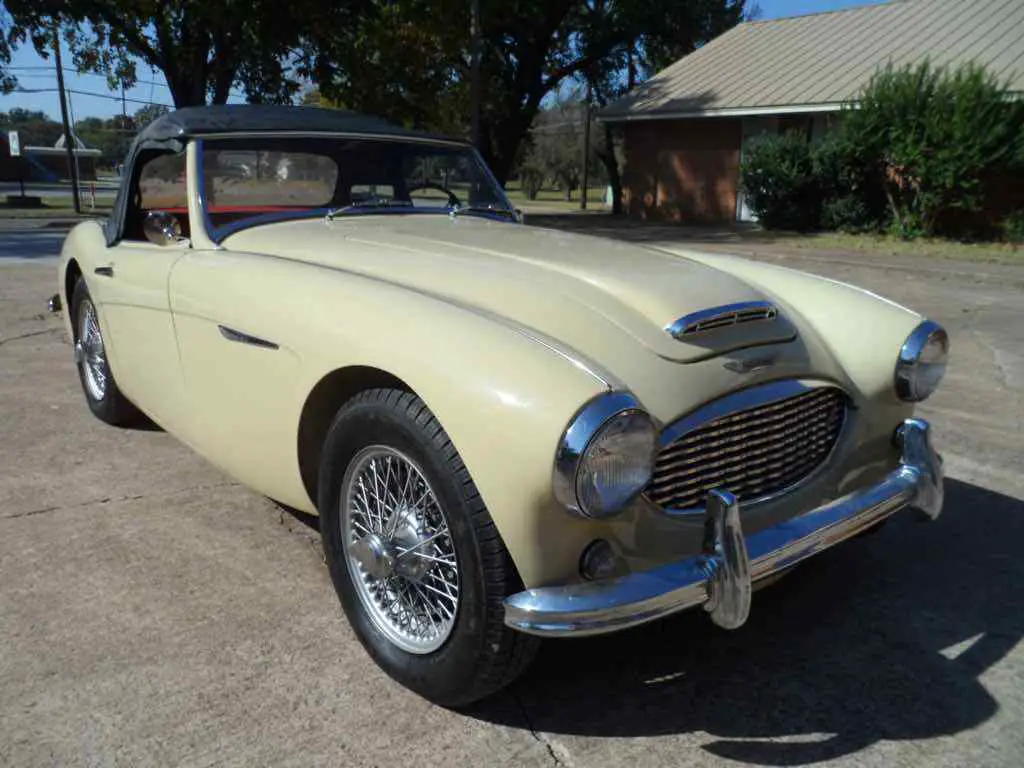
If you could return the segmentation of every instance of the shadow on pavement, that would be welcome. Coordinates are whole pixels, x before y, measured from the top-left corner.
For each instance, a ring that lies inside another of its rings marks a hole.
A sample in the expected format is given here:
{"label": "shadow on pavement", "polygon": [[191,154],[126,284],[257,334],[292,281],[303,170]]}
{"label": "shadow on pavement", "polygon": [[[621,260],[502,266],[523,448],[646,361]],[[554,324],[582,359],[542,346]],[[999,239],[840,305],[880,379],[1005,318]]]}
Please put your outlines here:
{"label": "shadow on pavement", "polygon": [[510,690],[466,713],[478,718],[555,734],[636,737],[704,731],[716,739],[704,748],[715,755],[743,762],[785,766],[820,761],[851,754],[881,740],[921,739],[956,733],[980,724],[997,712],[998,704],[979,681],[979,676],[1003,658],[1024,635],[1024,505],[1021,501],[963,482],[947,480],[946,511],[936,523],[926,524],[903,512],[876,535],[852,540],[796,569],[788,578],[756,594],[749,623],[735,633],[718,630],[698,611],[609,637],[545,642],[533,668]]}
{"label": "shadow on pavement", "polygon": [[6,259],[28,260],[45,259],[56,259],[59,255],[63,241],[67,234],[66,231],[43,228],[14,229],[6,228],[0,230],[0,263]]}

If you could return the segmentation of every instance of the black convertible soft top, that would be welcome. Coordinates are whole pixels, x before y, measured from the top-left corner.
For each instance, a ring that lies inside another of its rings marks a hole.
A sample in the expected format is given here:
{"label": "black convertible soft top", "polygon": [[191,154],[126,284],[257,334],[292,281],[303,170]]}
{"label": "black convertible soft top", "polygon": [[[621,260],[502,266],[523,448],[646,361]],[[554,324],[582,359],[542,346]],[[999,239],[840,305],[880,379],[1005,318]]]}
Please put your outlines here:
{"label": "black convertible soft top", "polygon": [[452,140],[446,137],[428,134],[408,129],[379,118],[350,111],[311,107],[276,105],[215,105],[199,107],[186,107],[169,113],[153,121],[136,138],[136,143],[161,142],[201,135],[232,132],[299,132],[356,133],[444,140]]}
{"label": "black convertible soft top", "polygon": [[439,141],[454,141],[448,137],[411,130],[379,118],[350,111],[288,105],[212,105],[178,109],[160,117],[141,130],[133,142],[123,167],[121,187],[105,228],[108,245],[112,245],[121,239],[128,206],[128,191],[132,181],[136,159],[142,150],[155,150],[182,152],[189,138],[222,133],[278,133],[293,132],[357,134]]}

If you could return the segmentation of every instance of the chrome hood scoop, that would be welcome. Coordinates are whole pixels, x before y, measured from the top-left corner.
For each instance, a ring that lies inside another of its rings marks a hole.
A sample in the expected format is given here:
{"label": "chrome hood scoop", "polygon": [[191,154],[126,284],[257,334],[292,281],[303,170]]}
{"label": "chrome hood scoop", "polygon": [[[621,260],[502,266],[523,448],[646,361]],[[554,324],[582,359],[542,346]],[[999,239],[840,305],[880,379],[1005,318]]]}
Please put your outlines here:
{"label": "chrome hood scoop", "polygon": [[727,307],[773,305],[769,298],[732,275],[685,258],[621,242],[469,217],[452,218],[433,215],[339,217],[329,224],[317,219],[260,226],[231,235],[223,244],[232,249],[260,252],[346,270],[445,297],[492,313],[566,344],[597,360],[617,336],[628,335],[662,358],[680,362],[694,362],[737,349],[791,340],[797,335],[794,326],[779,312],[757,323],[747,313],[730,322],[725,318],[690,331],[677,327],[681,319],[709,310],[720,315]]}

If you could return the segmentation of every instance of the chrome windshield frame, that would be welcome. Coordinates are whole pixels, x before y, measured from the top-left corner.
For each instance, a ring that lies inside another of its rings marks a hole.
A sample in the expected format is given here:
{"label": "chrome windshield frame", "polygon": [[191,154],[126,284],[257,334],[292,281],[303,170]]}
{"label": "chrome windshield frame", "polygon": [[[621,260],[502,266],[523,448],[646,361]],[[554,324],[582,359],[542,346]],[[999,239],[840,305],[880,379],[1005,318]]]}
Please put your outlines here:
{"label": "chrome windshield frame", "polygon": [[[482,180],[486,181],[495,199],[494,216],[479,215],[479,218],[510,223],[519,223],[519,216],[507,195],[476,148],[463,142],[430,138],[391,136],[370,133],[299,131],[246,131],[238,132],[197,135],[192,141],[195,146],[197,175],[195,187],[201,213],[201,221],[207,239],[216,246],[236,232],[259,225],[326,217],[332,210],[331,206],[255,215],[217,228],[211,220],[206,193],[204,166],[207,140],[217,142],[234,140],[315,138],[347,140],[351,139],[399,144],[411,144],[463,150],[472,158]],[[449,205],[418,209],[411,206],[368,207],[346,211],[345,216],[412,215],[451,215],[452,210]]]}

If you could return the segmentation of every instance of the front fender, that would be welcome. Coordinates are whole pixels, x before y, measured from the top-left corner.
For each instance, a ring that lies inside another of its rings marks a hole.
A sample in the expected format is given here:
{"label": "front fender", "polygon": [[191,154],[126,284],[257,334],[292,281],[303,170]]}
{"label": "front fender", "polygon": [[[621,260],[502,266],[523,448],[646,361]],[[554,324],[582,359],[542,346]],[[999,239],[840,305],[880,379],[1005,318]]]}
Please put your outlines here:
{"label": "front fender", "polygon": [[923,319],[919,314],[894,302],[855,286],[788,268],[733,256],[686,251],[671,251],[677,255],[698,261],[734,275],[762,290],[791,314],[798,323],[802,338],[826,349],[864,397],[885,408],[905,406],[896,396],[894,385],[895,366],[900,348],[912,331]]}
{"label": "front fender", "polygon": [[[68,233],[62,245],[57,275],[58,291],[64,308],[63,319],[64,326],[69,338],[73,338],[71,311],[71,287],[67,281],[69,265],[73,259],[78,265],[83,275],[91,274],[101,260],[106,248],[106,243],[101,223],[97,221],[85,221],[74,226]],[[94,286],[91,279],[88,284],[103,325],[103,305],[102,286]]]}
{"label": "front fender", "polygon": [[[553,453],[567,423],[584,402],[608,387],[603,378],[495,317],[428,295],[364,276],[281,259],[222,251],[189,254],[173,269],[172,301],[184,357],[203,361],[185,374],[194,397],[201,399],[194,413],[206,426],[194,425],[191,444],[245,483],[281,501],[314,513],[315,507],[302,483],[295,446],[303,404],[315,385],[330,372],[351,366],[368,366],[384,370],[405,382],[427,403],[456,446],[527,586],[573,579],[582,549],[603,531],[603,525],[571,517],[551,496]],[[280,345],[276,352],[226,344],[216,325],[222,324]],[[259,417],[263,439],[255,446],[243,423],[262,402]],[[244,389],[255,390],[242,407],[235,396],[219,396],[230,388],[228,377],[244,381]],[[211,418],[221,423],[215,443],[206,442]],[[237,431],[224,425],[238,423]]]}

